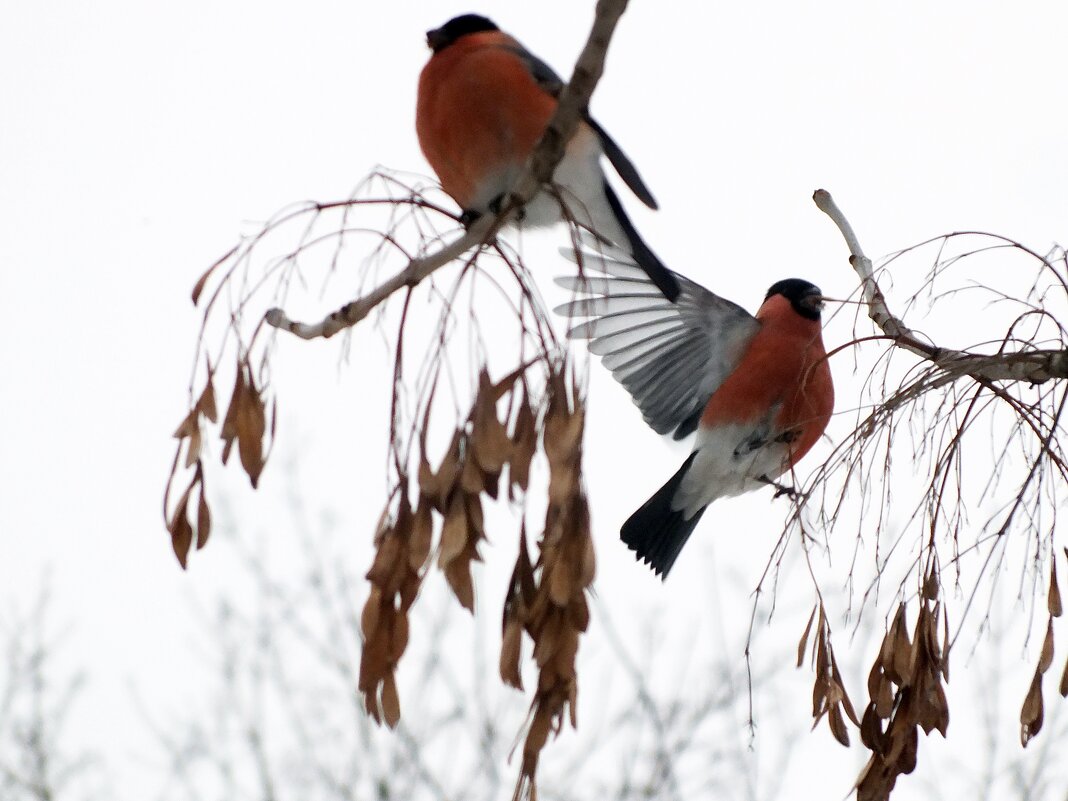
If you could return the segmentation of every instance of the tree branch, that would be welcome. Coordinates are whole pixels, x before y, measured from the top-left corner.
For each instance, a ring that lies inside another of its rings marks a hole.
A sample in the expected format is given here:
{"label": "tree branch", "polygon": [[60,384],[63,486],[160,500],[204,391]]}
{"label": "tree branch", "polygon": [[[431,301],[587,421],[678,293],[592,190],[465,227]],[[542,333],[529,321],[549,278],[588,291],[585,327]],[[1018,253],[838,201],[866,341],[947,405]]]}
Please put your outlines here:
{"label": "tree branch", "polygon": [[893,340],[894,344],[935,364],[950,378],[967,375],[978,380],[997,381],[1024,381],[1036,384],[1052,379],[1068,379],[1068,350],[1039,349],[986,355],[938,347],[923,340],[899,318],[893,315],[875,278],[871,261],[864,253],[850,224],[827,190],[819,189],[814,192],[813,199],[818,208],[830,217],[839,228],[851,253],[850,264],[860,278],[869,316],[880,330]]}
{"label": "tree branch", "polygon": [[544,133],[528,159],[527,168],[512,190],[510,200],[496,218],[484,217],[477,220],[460,239],[431,254],[412,259],[403,270],[364,296],[342,306],[317,323],[308,324],[290,320],[281,309],[273,308],[266,313],[265,320],[269,325],[289,332],[304,339],[327,338],[356,324],[397,290],[416,285],[436,270],[475,247],[480,247],[491,241],[518,209],[532,199],[551,178],[556,167],[563,157],[566,146],[587,108],[593,92],[602,74],[607,51],[616,26],[626,7],[628,0],[598,0],[593,27],[575,66],[571,79],[561,92],[557,108]]}

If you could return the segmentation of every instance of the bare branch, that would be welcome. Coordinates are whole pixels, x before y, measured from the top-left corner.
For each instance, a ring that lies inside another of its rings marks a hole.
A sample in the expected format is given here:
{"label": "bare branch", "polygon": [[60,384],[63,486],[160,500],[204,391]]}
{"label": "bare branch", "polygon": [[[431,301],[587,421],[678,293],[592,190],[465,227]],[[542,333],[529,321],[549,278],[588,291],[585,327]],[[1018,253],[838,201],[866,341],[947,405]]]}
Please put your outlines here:
{"label": "bare branch", "polygon": [[529,159],[526,170],[512,190],[510,199],[496,218],[483,217],[476,221],[460,239],[429,255],[411,259],[407,267],[363,297],[346,304],[317,323],[309,324],[290,320],[281,309],[273,308],[266,313],[265,320],[271,326],[288,331],[304,339],[327,338],[358,323],[371,311],[398,290],[416,285],[436,270],[470,250],[492,241],[496,234],[520,208],[532,199],[552,177],[554,170],[564,156],[565,149],[588,105],[593,92],[602,74],[609,44],[616,26],[627,5],[627,0],[599,0],[591,32],[575,66],[571,79],[561,92],[557,109]]}
{"label": "bare branch", "polygon": [[876,280],[870,259],[865,255],[849,222],[826,190],[820,189],[814,192],[813,199],[818,208],[829,216],[839,228],[851,252],[850,263],[862,281],[862,288],[871,319],[896,345],[933,363],[942,370],[947,382],[966,375],[978,380],[997,381],[1023,381],[1037,384],[1052,379],[1068,379],[1068,349],[1041,349],[993,354],[979,354],[939,347],[924,341],[899,318],[893,315]]}

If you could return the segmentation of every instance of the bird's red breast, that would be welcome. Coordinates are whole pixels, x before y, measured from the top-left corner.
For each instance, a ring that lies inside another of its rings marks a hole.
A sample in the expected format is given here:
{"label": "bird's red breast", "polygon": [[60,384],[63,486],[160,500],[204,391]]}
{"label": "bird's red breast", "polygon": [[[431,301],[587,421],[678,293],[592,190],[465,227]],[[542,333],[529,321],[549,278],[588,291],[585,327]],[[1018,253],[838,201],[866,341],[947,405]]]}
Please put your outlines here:
{"label": "bird's red breast", "polygon": [[[520,46],[513,38],[497,30],[468,34],[432,56],[420,75],[415,126],[421,147],[446,192],[464,209],[479,207],[511,186],[511,174],[501,179],[502,174],[521,170],[556,108],[557,101],[540,87],[524,62],[513,50]],[[487,189],[487,182],[503,184],[503,188]]]}
{"label": "bird's red breast", "polygon": [[770,410],[781,404],[781,409],[773,422],[773,429],[780,431],[797,431],[797,436],[790,444],[789,468],[807,453],[826,429],[833,411],[834,391],[819,320],[807,319],[796,312],[787,298],[778,294],[766,299],[756,315],[761,324],[738,364],[710,399],[701,416],[700,427],[706,429],[726,424],[755,422],[766,416]]}

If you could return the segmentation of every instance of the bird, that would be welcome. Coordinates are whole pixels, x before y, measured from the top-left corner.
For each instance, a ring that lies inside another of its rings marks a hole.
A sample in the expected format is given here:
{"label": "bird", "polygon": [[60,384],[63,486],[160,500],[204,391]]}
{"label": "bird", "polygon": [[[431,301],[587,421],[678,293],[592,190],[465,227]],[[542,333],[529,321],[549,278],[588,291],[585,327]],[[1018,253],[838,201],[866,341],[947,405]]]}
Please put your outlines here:
{"label": "bird", "polygon": [[561,253],[580,265],[580,275],[557,279],[557,283],[575,292],[573,299],[554,310],[572,319],[588,318],[569,329],[568,338],[589,340],[588,346],[631,395],[647,423],[657,432],[680,440],[697,431],[692,451],[674,475],[622,524],[621,539],[664,580],[708,505],[719,498],[738,495],[771,485],[777,495],[794,491],[775,481],[803,458],[824,433],[834,409],[834,387],[821,332],[822,291],[809,281],[791,277],[772,284],[755,316],[736,304],[675,273],[681,291],[676,303],[668,303],[623,251],[561,249]]}
{"label": "bird", "polygon": [[[498,214],[553,115],[564,83],[552,68],[486,17],[465,13],[426,33],[426,41],[433,53],[419,76],[416,110],[416,129],[420,146],[444,189],[462,209],[461,221],[467,226],[486,213]],[[624,247],[667,299],[673,301],[680,291],[675,278],[637,232],[600,165],[604,154],[627,186],[647,207],[658,209],[657,202],[629,158],[601,126],[585,112],[553,176],[555,192],[543,190],[521,210],[523,225],[548,226],[566,217],[596,234],[601,240]]]}

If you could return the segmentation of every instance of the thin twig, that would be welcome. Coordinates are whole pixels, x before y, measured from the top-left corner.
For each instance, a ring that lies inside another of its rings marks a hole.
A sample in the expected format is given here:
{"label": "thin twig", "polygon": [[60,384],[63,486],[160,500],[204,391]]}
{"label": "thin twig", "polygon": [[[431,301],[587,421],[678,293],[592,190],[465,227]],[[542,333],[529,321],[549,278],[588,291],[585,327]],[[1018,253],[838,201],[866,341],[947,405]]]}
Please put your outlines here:
{"label": "thin twig", "polygon": [[814,203],[836,223],[850,250],[850,263],[860,278],[870,317],[876,325],[900,347],[932,362],[941,369],[949,380],[966,375],[978,380],[997,381],[1022,381],[1037,384],[1052,379],[1068,379],[1068,349],[1038,349],[1019,352],[1004,352],[991,355],[979,354],[939,347],[924,341],[898,317],[891,313],[884,296],[875,278],[871,261],[864,253],[852,227],[827,190],[819,189],[813,195]]}

